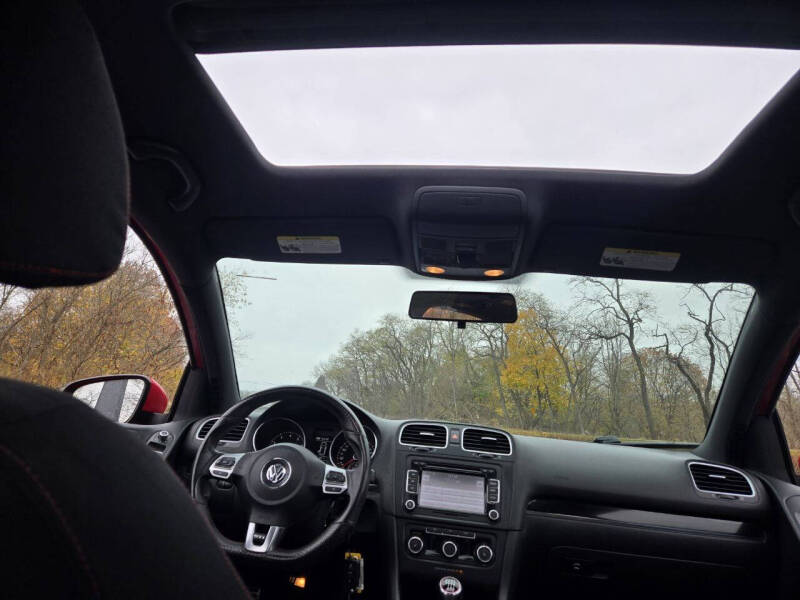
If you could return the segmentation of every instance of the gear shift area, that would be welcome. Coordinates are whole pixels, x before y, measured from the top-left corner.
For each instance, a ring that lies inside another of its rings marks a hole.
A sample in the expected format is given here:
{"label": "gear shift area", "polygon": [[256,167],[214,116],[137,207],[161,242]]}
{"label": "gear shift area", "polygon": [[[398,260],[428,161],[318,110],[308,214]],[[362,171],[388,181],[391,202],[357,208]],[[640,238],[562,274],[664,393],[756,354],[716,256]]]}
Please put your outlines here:
{"label": "gear shift area", "polygon": [[440,598],[445,599],[463,598],[462,594],[463,588],[460,580],[452,576],[446,576],[441,578],[438,585],[439,587]]}

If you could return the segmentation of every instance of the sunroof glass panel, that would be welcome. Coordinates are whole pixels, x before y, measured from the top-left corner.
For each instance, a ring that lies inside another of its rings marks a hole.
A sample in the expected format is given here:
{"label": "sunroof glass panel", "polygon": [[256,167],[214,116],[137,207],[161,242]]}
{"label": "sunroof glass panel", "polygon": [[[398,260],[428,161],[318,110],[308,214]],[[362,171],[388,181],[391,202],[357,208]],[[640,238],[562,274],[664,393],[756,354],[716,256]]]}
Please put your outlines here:
{"label": "sunroof glass panel", "polygon": [[508,45],[301,50],[205,55],[197,56],[264,157],[274,164],[284,166],[345,165],[422,165],[526,167],[609,170],[679,174],[697,173],[712,163],[800,67],[800,52],[788,50],[677,46],[583,45]]}

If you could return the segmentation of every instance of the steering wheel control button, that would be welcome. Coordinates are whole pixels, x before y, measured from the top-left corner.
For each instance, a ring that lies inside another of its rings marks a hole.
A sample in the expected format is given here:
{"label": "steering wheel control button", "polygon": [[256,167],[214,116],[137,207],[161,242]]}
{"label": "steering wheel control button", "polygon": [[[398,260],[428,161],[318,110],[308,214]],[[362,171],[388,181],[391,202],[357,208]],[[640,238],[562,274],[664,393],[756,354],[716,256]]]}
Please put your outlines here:
{"label": "steering wheel control button", "polygon": [[329,471],[325,477],[327,482],[340,483],[344,483],[346,480],[344,474],[334,471]]}
{"label": "steering wheel control button", "polygon": [[475,555],[478,561],[484,564],[490,563],[494,555],[493,551],[490,546],[485,544],[481,544],[476,548]]}
{"label": "steering wheel control button", "polygon": [[418,536],[413,536],[408,539],[407,544],[408,549],[411,554],[416,555],[420,553],[424,548],[424,543],[422,539]]}
{"label": "steering wheel control button", "polygon": [[227,454],[219,457],[213,462],[209,469],[211,475],[220,479],[228,479],[233,471],[237,462],[241,458],[242,454]]}
{"label": "steering wheel control button", "polygon": [[441,551],[443,555],[447,558],[453,558],[457,555],[458,551],[458,545],[454,541],[450,540],[446,540],[441,547]]}
{"label": "steering wheel control button", "polygon": [[347,490],[347,475],[344,469],[329,465],[325,465],[325,474],[324,474],[322,487],[323,493],[335,495],[341,494]]}
{"label": "steering wheel control button", "polygon": [[262,480],[268,487],[277,488],[284,486],[291,479],[292,469],[291,464],[286,460],[282,458],[274,458],[265,465],[262,472]]}
{"label": "steering wheel control button", "polygon": [[452,576],[446,576],[439,580],[439,590],[441,598],[451,599],[460,597],[463,589],[460,581],[456,578]]}
{"label": "steering wheel control button", "polygon": [[497,521],[500,517],[500,512],[496,509],[492,509],[488,511],[488,518],[493,521]]}
{"label": "steering wheel control button", "polygon": [[416,507],[416,502],[412,499],[407,499],[404,504],[405,509],[410,512],[411,511],[413,511]]}

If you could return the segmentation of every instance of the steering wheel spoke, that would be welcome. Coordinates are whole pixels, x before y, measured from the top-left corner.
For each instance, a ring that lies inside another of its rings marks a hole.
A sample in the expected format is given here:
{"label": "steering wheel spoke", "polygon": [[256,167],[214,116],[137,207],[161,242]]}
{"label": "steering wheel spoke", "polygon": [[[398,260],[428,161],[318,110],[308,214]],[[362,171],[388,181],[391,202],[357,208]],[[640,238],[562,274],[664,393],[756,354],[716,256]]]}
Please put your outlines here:
{"label": "steering wheel spoke", "polygon": [[321,486],[323,494],[328,495],[340,495],[348,490],[349,474],[345,469],[326,464],[323,480]]}
{"label": "steering wheel spoke", "polygon": [[262,519],[251,515],[251,520],[249,521],[244,543],[245,549],[251,552],[262,553],[267,553],[278,549],[280,543],[283,538],[286,531],[285,527],[280,525],[264,523]]}
{"label": "steering wheel spoke", "polygon": [[223,453],[215,451],[210,461],[208,468],[208,473],[213,477],[226,480],[230,479],[232,475],[237,475],[241,474],[244,461],[243,459],[246,455],[243,453]]}

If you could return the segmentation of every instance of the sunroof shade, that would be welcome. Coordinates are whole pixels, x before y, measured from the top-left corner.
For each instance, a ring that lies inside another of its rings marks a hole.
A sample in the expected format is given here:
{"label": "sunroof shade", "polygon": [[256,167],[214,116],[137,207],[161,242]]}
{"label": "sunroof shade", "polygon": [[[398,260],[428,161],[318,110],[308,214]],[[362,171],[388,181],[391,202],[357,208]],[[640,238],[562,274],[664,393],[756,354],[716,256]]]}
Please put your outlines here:
{"label": "sunroof shade", "polygon": [[206,55],[198,57],[263,156],[278,166],[337,165],[436,165],[565,168],[691,174],[708,167],[800,67],[800,51],[710,47],[609,45],[505,45],[302,50]]}

